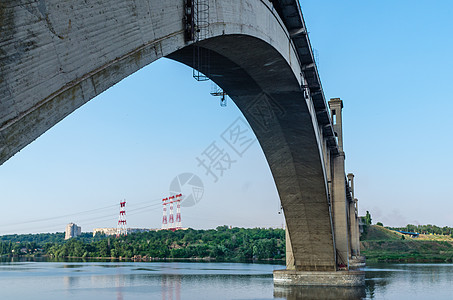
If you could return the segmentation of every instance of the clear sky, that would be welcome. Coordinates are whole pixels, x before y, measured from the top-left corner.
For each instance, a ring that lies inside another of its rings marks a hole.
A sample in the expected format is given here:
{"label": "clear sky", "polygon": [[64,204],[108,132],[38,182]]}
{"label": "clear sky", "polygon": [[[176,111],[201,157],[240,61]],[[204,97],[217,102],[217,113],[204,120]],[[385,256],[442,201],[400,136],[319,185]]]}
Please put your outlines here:
{"label": "clear sky", "polygon": [[[254,143],[240,156],[233,152],[222,137],[222,133],[231,125],[241,121],[241,114],[229,98],[227,107],[220,107],[218,98],[209,95],[211,84],[196,82],[192,77],[191,69],[168,59],[161,59],[132,75],[88,103],[55,126],[0,167],[0,197],[3,211],[0,234],[63,231],[67,223],[76,222],[85,232],[97,227],[116,227],[120,200],[126,199],[128,227],[158,228],[161,224],[161,198],[168,196],[172,181],[183,173],[195,174],[203,184],[203,195],[196,204],[182,207],[183,227],[212,228],[221,225],[253,227],[282,227],[283,218],[279,211],[279,199],[269,168],[258,143]],[[384,225],[431,224],[453,226],[453,200],[450,192],[453,164],[451,153],[453,142],[449,137],[453,95],[452,86],[453,54],[453,1],[429,1],[326,1],[308,0],[301,3],[311,42],[318,55],[318,66],[326,98],[340,97],[344,101],[343,130],[347,172],[356,174],[356,195],[361,215],[370,210],[374,222],[381,221]],[[197,162],[213,144],[229,154],[234,163],[216,181]],[[186,183],[181,191],[187,195],[193,192]]]}

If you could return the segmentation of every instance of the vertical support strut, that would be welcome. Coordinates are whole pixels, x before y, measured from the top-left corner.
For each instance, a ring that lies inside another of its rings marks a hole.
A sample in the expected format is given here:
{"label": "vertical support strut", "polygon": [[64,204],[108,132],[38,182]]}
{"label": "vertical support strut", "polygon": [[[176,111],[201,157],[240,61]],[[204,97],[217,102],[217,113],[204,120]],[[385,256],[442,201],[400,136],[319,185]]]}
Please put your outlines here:
{"label": "vertical support strut", "polygon": [[328,103],[333,119],[333,129],[338,142],[339,153],[333,157],[331,162],[333,167],[332,178],[332,218],[333,224],[335,245],[337,253],[337,265],[339,269],[349,269],[350,248],[351,248],[349,229],[350,231],[349,208],[349,204],[346,195],[346,185],[347,183],[345,173],[345,154],[343,150],[342,121],[342,115],[343,103],[340,98],[332,98]]}

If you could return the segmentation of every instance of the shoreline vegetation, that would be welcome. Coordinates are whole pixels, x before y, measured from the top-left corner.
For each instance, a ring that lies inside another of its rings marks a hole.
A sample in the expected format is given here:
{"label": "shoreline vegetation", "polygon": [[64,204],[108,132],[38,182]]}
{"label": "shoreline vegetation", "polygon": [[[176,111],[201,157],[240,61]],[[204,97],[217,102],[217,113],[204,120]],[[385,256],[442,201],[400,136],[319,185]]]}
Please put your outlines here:
{"label": "shoreline vegetation", "polygon": [[[415,232],[419,233],[424,231],[418,231],[413,228],[393,228],[394,230],[378,225],[367,225],[361,237],[361,254],[366,257],[367,262],[374,263],[453,263],[453,239],[450,232],[450,228],[447,234],[435,234],[425,230],[425,234],[420,234],[419,237],[412,237],[408,235],[400,233],[395,230]],[[437,227],[430,225],[423,225],[428,226]]]}
{"label": "shoreline vegetation", "polygon": [[[81,236],[64,241],[64,233],[27,234],[23,235],[8,235],[0,236],[0,258],[8,257],[30,259],[44,259],[54,261],[70,260],[141,261],[165,261],[268,262],[284,264],[285,260],[285,233],[284,229],[244,228],[229,228],[225,226],[220,226],[215,229],[205,230],[197,230],[191,229],[174,231],[162,230],[131,234],[119,237],[100,235],[93,237],[91,233],[82,233]],[[368,263],[453,263],[453,239],[450,228],[445,229],[439,234],[434,233],[440,228],[432,225],[423,225],[424,231],[411,228],[413,232],[421,233],[416,239],[398,232],[394,230],[411,231],[406,228],[387,228],[379,225],[364,225],[363,232],[361,236],[361,254],[366,257]]]}
{"label": "shoreline vegetation", "polygon": [[25,235],[9,235],[0,237],[0,255],[7,256],[27,256],[57,258],[108,259],[144,261],[171,260],[224,261],[232,262],[255,261],[284,261],[285,249],[285,231],[281,229],[267,229],[255,228],[251,229],[239,228],[229,228],[225,226],[220,226],[215,229],[207,230],[196,230],[192,229],[172,231],[164,230],[136,233],[118,237],[113,236],[97,235],[93,237],[90,233],[84,233],[80,236],[64,241],[64,233]]}

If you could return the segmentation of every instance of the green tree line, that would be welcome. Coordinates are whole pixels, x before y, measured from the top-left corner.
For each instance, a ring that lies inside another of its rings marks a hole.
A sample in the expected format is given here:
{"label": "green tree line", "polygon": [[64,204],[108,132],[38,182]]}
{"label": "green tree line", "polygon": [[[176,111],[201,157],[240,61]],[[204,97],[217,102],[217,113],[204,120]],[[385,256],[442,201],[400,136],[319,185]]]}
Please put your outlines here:
{"label": "green tree line", "polygon": [[453,233],[453,228],[447,226],[443,227],[439,227],[435,225],[427,224],[429,225],[415,225],[409,224],[404,227],[387,227],[388,229],[395,230],[413,232],[417,232],[421,234],[427,234],[448,235],[452,235]]}
{"label": "green tree line", "polygon": [[65,241],[63,237],[38,235],[10,236],[0,237],[0,254],[5,255],[20,255],[37,253],[51,257],[101,257],[130,258],[136,256],[154,258],[211,258],[219,260],[228,260],[241,261],[248,260],[283,259],[285,254],[285,231],[281,229],[266,229],[256,228],[252,229],[238,228],[229,228],[225,226],[220,226],[215,229],[207,230],[196,230],[192,229],[172,231],[164,230],[130,234],[126,236],[114,237],[99,236],[93,237],[87,234]]}

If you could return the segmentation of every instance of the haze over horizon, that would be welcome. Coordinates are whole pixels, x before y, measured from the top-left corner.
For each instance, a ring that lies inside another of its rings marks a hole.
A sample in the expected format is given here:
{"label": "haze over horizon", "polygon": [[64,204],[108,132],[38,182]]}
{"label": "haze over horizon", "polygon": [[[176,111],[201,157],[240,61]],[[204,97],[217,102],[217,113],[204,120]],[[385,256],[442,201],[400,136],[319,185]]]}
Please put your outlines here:
{"label": "haze over horizon", "polygon": [[[202,197],[182,208],[183,227],[212,228],[222,225],[241,227],[282,227],[284,220],[279,208],[279,198],[268,165],[258,142],[251,140],[248,148],[239,156],[228,144],[223,134],[233,124],[242,124],[244,119],[232,100],[228,99],[227,107],[220,107],[218,98],[210,95],[211,85],[193,80],[191,68],[167,59],[160,59],[125,79],[77,110],[0,166],[0,195],[4,213],[0,234],[50,232],[63,232],[67,223],[74,222],[86,232],[99,227],[116,227],[120,200],[126,199],[128,227],[160,228],[162,215],[161,200],[180,184],[183,194],[191,194],[197,188]],[[453,41],[451,37],[453,5],[450,1],[397,1],[366,2],[357,0],[323,2],[308,0],[300,2],[312,45],[318,57],[318,67],[326,99],[339,97],[344,101],[343,128],[346,170],[355,174],[355,193],[359,201],[360,216],[370,211],[374,223],[381,222],[389,226],[428,224],[453,227],[453,202],[447,189],[450,185],[453,162],[450,153],[453,143],[444,133],[449,128],[453,106],[451,78]],[[196,160],[213,144],[229,153],[232,160],[231,166],[216,181]],[[193,175],[201,180],[181,185],[181,181]]]}

